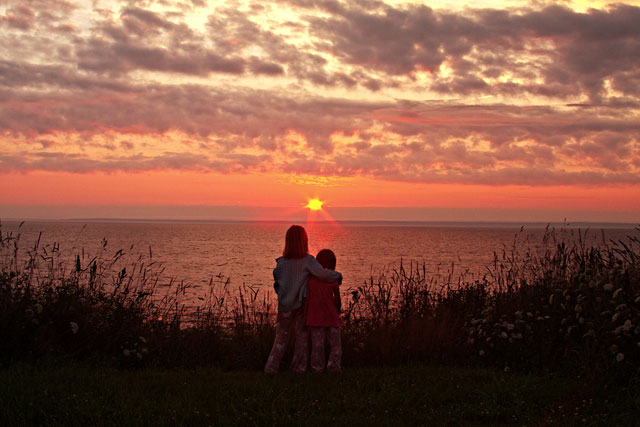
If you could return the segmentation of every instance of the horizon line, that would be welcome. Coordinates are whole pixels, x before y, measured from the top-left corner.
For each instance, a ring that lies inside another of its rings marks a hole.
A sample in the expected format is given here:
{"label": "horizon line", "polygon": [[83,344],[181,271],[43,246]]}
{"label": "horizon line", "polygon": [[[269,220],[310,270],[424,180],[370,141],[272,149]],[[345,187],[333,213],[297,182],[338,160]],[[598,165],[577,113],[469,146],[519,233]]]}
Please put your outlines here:
{"label": "horizon line", "polygon": [[80,217],[58,218],[30,218],[21,217],[0,219],[0,225],[3,221],[10,222],[81,222],[106,223],[259,223],[275,223],[282,224],[286,223],[325,224],[354,224],[372,225],[376,224],[385,225],[447,225],[470,226],[486,225],[523,226],[536,226],[540,227],[551,226],[579,227],[584,226],[589,226],[631,228],[640,228],[640,223],[608,221],[540,221],[496,220],[460,220],[456,221],[434,220],[342,220],[304,220],[300,221],[292,220],[260,219],[192,219],[170,218],[141,218],[119,217]]}

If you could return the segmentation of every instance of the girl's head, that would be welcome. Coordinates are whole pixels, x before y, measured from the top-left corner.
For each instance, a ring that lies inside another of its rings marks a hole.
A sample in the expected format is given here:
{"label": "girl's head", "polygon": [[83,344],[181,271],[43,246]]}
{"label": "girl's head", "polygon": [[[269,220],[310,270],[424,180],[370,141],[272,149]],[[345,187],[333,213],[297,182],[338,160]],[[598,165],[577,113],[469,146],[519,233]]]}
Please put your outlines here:
{"label": "girl's head", "polygon": [[308,237],[304,228],[299,225],[293,225],[286,231],[285,246],[283,253],[284,258],[302,258],[308,254]]}
{"label": "girl's head", "polygon": [[332,250],[327,249],[323,249],[317,254],[316,258],[323,267],[327,269],[335,270],[336,264],[336,257]]}

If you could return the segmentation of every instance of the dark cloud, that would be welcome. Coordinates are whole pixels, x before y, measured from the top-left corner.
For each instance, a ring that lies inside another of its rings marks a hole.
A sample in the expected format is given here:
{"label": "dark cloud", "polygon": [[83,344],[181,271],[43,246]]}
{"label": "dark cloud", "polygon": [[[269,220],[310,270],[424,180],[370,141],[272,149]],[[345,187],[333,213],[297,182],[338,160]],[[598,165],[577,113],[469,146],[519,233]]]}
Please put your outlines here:
{"label": "dark cloud", "polygon": [[[13,29],[23,31],[29,31],[40,25],[49,29],[65,28],[64,22],[77,7],[70,2],[63,0],[6,0],[1,4],[7,6],[4,15],[0,14],[0,26],[4,24]],[[57,25],[62,23],[62,27]]]}
{"label": "dark cloud", "polygon": [[[74,102],[76,98],[85,99],[96,90],[89,85],[83,97],[79,88],[74,94],[42,97],[34,92],[8,89],[1,105],[8,112],[0,123],[3,130],[11,135],[42,135],[35,140],[55,140],[56,134],[79,134],[89,139],[101,136],[106,129],[127,136],[120,146],[136,154],[127,156],[49,153],[40,149],[4,158],[2,169],[89,171],[178,169],[247,172],[259,170],[279,170],[288,172],[345,176],[366,175],[380,178],[411,181],[541,185],[560,184],[637,183],[640,179],[635,161],[640,149],[640,123],[615,116],[616,109],[601,106],[562,111],[548,106],[470,105],[441,102],[419,102],[373,103],[329,99],[308,95],[294,97],[262,90],[236,90],[198,86],[145,85],[128,87],[125,93],[103,90],[98,103]],[[152,146],[162,147],[162,134],[178,131],[201,143],[197,153],[188,144],[181,152],[162,152],[152,156]],[[359,135],[360,140],[343,144],[334,137],[339,134],[348,137]],[[149,148],[126,135],[137,134],[151,141]],[[298,144],[287,142],[291,131],[304,136]],[[61,144],[48,144],[52,150],[60,150]],[[75,79],[60,79],[63,85]]]}
{"label": "dark cloud", "polygon": [[147,36],[150,31],[158,34],[160,30],[170,30],[174,27],[173,23],[154,12],[138,8],[127,8],[122,11],[121,16],[125,28],[131,32],[139,36]]}
{"label": "dark cloud", "polygon": [[8,10],[4,15],[0,17],[0,22],[5,24],[12,28],[20,30],[28,30],[36,23],[36,18],[34,10],[30,8],[23,6],[19,6]]}
{"label": "dark cloud", "polygon": [[276,75],[284,75],[284,68],[279,64],[271,62],[263,61],[257,58],[253,58],[250,63],[250,68],[253,73],[259,75],[259,74],[275,76]]}
{"label": "dark cloud", "polygon": [[[584,94],[594,101],[602,97],[605,79],[612,79],[614,87],[626,95],[637,96],[637,71],[640,66],[640,8],[631,6],[617,5],[606,11],[592,9],[583,14],[558,6],[550,6],[541,10],[523,9],[517,11],[484,9],[453,13],[422,6],[394,7],[382,6],[372,9],[362,6],[342,7],[326,2],[319,5],[331,16],[308,18],[311,33],[333,46],[331,53],[345,63],[393,76],[410,75],[419,71],[429,71],[434,78],[432,89],[444,93],[501,93],[496,86],[484,79],[498,76],[506,71],[525,83],[510,84],[507,93],[532,93],[550,97],[562,97],[571,94]],[[445,64],[451,68],[453,77],[442,77],[439,69]],[[318,7],[318,3],[291,2],[301,7]],[[538,76],[544,77],[544,84],[532,84]],[[557,91],[544,89],[556,86]]]}
{"label": "dark cloud", "polygon": [[[238,75],[248,73],[275,77],[286,76],[321,87],[363,88],[374,91],[411,84],[417,73],[426,73],[427,89],[447,95],[502,95],[511,96],[534,95],[550,98],[585,97],[592,103],[609,102],[613,96],[622,96],[626,102],[637,102],[640,95],[640,27],[640,6],[614,5],[605,10],[591,9],[583,14],[558,5],[537,9],[525,7],[511,10],[469,9],[458,12],[433,9],[423,5],[390,6],[378,1],[354,1],[348,2],[291,0],[286,3],[300,10],[300,20],[280,23],[279,27],[291,29],[293,34],[309,34],[312,38],[303,44],[264,22],[282,2],[264,2],[245,9],[222,5],[210,10],[205,31],[189,27],[183,11],[206,6],[200,1],[164,2],[173,11],[159,12],[149,9],[153,2],[138,1],[124,2],[97,17],[89,30],[80,34],[69,20],[76,7],[67,1],[28,0],[23,2],[11,1],[0,21],[9,29],[26,30],[41,25],[47,31],[65,32],[76,35],[70,46],[76,54],[77,67],[91,72],[121,75],[141,70],[202,76],[216,73]],[[31,47],[37,51],[51,47],[35,39]],[[337,61],[330,64],[325,55],[330,55]],[[612,96],[610,89],[620,94]]]}
{"label": "dark cloud", "polygon": [[[362,175],[403,181],[538,185],[638,183],[640,179],[640,123],[637,119],[640,98],[640,8],[622,5],[580,13],[558,6],[512,10],[477,9],[458,12],[432,9],[426,6],[390,6],[378,1],[289,1],[301,19],[274,23],[271,15],[278,3],[262,2],[247,8],[224,5],[209,9],[203,1],[165,1],[159,10],[152,1],[120,2],[117,7],[93,11],[92,20],[78,22],[73,4],[63,1],[26,0],[8,2],[0,19],[0,33],[9,45],[0,63],[0,170],[40,170],[77,172],[161,170],[165,169],[232,172],[277,171],[310,174],[348,176]],[[391,88],[431,96],[445,96],[452,101],[409,101],[385,91]],[[191,27],[186,16],[195,10],[207,14],[203,28]],[[515,99],[517,105],[477,103],[485,95]],[[327,95],[326,89],[344,89],[355,101]],[[527,105],[524,98],[549,99],[549,104]],[[387,101],[366,101],[373,91]],[[254,76],[252,88],[241,86]]]}

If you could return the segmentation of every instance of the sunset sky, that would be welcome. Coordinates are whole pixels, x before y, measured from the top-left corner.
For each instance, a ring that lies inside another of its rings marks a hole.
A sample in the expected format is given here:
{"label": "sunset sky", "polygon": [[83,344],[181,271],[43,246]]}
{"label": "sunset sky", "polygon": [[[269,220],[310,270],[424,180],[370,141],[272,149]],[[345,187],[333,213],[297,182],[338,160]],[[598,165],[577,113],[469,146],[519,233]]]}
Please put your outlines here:
{"label": "sunset sky", "polygon": [[140,0],[0,0],[0,219],[102,217],[205,219],[289,219],[303,214],[310,197],[322,199],[326,213],[337,219],[512,221],[601,221],[640,223],[640,1],[470,1],[282,0],[272,1]]}

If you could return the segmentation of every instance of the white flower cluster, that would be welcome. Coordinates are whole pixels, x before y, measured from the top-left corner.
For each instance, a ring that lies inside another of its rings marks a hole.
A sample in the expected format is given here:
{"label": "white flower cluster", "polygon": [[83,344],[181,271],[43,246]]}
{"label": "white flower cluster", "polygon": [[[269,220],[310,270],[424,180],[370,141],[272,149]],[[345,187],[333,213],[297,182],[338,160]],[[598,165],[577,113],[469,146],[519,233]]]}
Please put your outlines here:
{"label": "white flower cluster", "polygon": [[145,355],[149,354],[148,348],[144,345],[148,343],[147,342],[146,338],[142,336],[139,336],[137,341],[133,343],[132,348],[124,348],[122,353],[125,358],[135,357],[137,360],[141,361]]}

